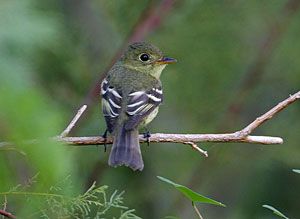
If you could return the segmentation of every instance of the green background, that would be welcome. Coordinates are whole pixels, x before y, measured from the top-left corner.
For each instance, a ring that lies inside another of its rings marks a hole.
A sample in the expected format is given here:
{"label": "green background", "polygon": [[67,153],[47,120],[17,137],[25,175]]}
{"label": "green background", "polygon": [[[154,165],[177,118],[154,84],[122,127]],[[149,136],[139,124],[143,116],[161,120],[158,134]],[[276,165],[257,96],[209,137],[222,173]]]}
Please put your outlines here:
{"label": "green background", "polygon": [[[16,147],[0,147],[0,191],[7,191],[18,184],[23,184],[39,172],[33,191],[46,191],[53,185],[69,176],[73,187],[63,192],[74,194],[82,193],[95,181],[99,185],[109,185],[110,190],[125,190],[125,202],[128,207],[136,209],[136,214],[143,218],[162,218],[171,215],[181,218],[196,218],[190,203],[180,194],[158,180],[157,175],[171,179],[196,191],[226,204],[227,208],[205,205],[198,205],[204,218],[223,218],[238,219],[271,218],[271,213],[260,206],[268,203],[292,218],[299,218],[300,177],[291,170],[300,167],[300,134],[300,104],[295,103],[256,130],[255,135],[281,136],[285,144],[268,146],[245,144],[215,143],[203,143],[199,145],[208,151],[209,157],[205,158],[186,145],[176,144],[142,144],[142,150],[145,166],[143,172],[133,172],[126,167],[110,168],[107,163],[109,153],[104,151],[102,146],[71,147],[48,141],[46,137],[58,135],[66,126],[81,105],[87,101],[89,107],[73,131],[72,136],[100,135],[106,129],[100,108],[100,97],[88,102],[86,98],[95,83],[105,72],[115,54],[126,41],[136,23],[144,19],[141,15],[147,8],[156,7],[161,1],[114,0],[110,1],[32,0],[0,0],[0,140],[14,142]],[[155,44],[167,55],[177,59],[179,63],[167,67],[162,74],[165,99],[158,116],[149,127],[152,133],[219,133],[239,130],[260,115],[299,89],[300,79],[300,10],[296,0],[250,1],[239,0],[209,1],[184,0],[173,2],[169,11],[164,11],[156,15],[161,18],[157,26],[147,33],[145,41]],[[26,197],[9,197],[8,202],[9,210],[17,215],[36,210],[40,206],[26,202]],[[42,139],[38,144],[25,144],[23,140]],[[5,203],[1,196],[0,203]]]}

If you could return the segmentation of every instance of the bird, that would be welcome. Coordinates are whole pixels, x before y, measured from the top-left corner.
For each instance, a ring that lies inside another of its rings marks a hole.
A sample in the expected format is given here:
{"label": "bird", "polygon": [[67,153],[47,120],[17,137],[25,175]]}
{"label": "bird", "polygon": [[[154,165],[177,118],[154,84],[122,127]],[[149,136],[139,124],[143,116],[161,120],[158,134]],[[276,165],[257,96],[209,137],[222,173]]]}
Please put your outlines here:
{"label": "bird", "polygon": [[166,65],[177,62],[176,59],[164,56],[162,52],[155,46],[146,42],[137,42],[129,45],[125,51],[108,72],[106,76],[101,83],[102,109],[106,124],[106,130],[103,136],[106,138],[108,131],[113,137],[113,143],[108,162],[109,166],[115,167],[124,165],[130,168],[134,171],[138,170],[142,171],[144,167],[139,141],[139,129],[143,128],[155,118],[158,112],[159,106],[163,100],[163,94],[162,85],[160,78],[162,72]]}

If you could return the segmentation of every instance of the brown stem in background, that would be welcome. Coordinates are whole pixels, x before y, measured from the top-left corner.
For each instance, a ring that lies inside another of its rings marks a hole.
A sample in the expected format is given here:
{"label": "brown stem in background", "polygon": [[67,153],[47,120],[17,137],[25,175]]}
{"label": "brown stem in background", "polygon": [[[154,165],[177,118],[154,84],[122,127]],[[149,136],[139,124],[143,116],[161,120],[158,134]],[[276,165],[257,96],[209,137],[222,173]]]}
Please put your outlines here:
{"label": "brown stem in background", "polygon": [[7,198],[5,194],[4,198],[3,209],[0,209],[0,215],[5,216],[3,217],[11,218],[15,219],[16,217],[12,214],[6,211],[7,205]]}
{"label": "brown stem in background", "polygon": [[83,35],[85,39],[85,46],[87,50],[88,59],[94,62],[99,62],[103,56],[107,53],[107,44],[102,42],[113,42],[117,40],[117,34],[112,26],[111,22],[108,22],[108,19],[103,10],[95,10],[94,4],[90,1],[82,0],[60,0],[61,8],[66,16],[65,17],[67,21],[67,25],[72,25],[75,30],[79,30],[81,35]]}
{"label": "brown stem in background", "polygon": [[17,217],[12,214],[4,210],[1,210],[0,208],[0,215],[1,215],[8,218],[15,219],[17,219],[15,218]]}
{"label": "brown stem in background", "polygon": [[239,87],[235,93],[236,95],[232,97],[232,101],[228,108],[227,113],[224,114],[224,120],[219,126],[221,130],[228,129],[228,121],[233,121],[233,117],[234,118],[243,111],[246,101],[247,97],[254,87],[258,85],[265,71],[264,71],[271,58],[275,48],[277,47],[284,33],[286,32],[293,17],[298,11],[300,6],[300,0],[289,0],[285,5],[277,18],[274,18],[274,22],[270,25],[266,32],[261,44],[257,52],[256,58],[254,60],[250,65],[247,71],[245,72]]}

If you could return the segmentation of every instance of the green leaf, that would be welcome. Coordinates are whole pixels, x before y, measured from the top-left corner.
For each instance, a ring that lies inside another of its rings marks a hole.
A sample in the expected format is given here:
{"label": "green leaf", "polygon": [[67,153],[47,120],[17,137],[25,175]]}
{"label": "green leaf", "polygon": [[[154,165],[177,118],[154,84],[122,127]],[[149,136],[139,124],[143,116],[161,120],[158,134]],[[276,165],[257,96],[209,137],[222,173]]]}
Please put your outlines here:
{"label": "green leaf", "polygon": [[288,219],[290,218],[287,217],[282,213],[273,207],[269,205],[263,205],[262,207],[266,208],[272,211],[273,211],[274,214],[283,218]]}
{"label": "green leaf", "polygon": [[300,169],[293,169],[293,172],[298,173],[300,174]]}
{"label": "green leaf", "polygon": [[211,204],[220,206],[225,207],[226,207],[225,205],[220,202],[214,200],[204,196],[196,192],[195,192],[187,187],[176,183],[170,180],[160,176],[157,176],[159,180],[160,179],[162,181],[172,185],[179,191],[184,195],[191,201],[193,202],[197,202]]}

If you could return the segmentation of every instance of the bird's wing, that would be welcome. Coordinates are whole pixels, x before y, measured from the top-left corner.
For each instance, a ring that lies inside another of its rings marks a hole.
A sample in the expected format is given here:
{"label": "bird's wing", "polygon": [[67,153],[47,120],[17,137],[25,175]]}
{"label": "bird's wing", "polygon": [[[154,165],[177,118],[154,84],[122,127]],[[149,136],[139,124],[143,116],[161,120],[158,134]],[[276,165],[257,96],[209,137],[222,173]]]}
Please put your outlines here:
{"label": "bird's wing", "polygon": [[108,81],[104,79],[101,84],[102,105],[102,110],[106,121],[108,132],[113,132],[117,119],[121,111],[121,103],[122,99],[121,92],[117,91],[117,89],[110,85]]}
{"label": "bird's wing", "polygon": [[125,124],[125,129],[128,130],[136,128],[146,116],[148,116],[163,100],[163,95],[162,88],[159,84],[159,86],[155,87],[148,91],[139,91],[133,92],[129,94],[129,99],[126,112],[128,116],[128,119]]}

